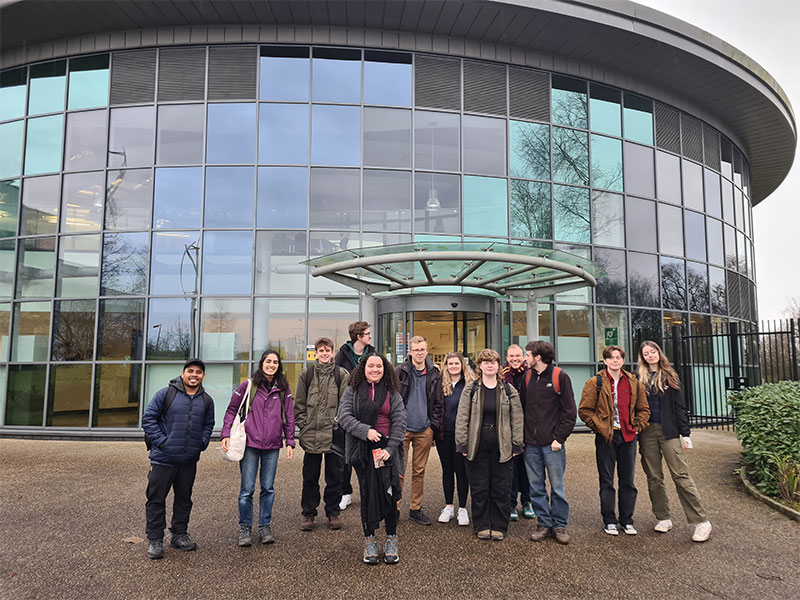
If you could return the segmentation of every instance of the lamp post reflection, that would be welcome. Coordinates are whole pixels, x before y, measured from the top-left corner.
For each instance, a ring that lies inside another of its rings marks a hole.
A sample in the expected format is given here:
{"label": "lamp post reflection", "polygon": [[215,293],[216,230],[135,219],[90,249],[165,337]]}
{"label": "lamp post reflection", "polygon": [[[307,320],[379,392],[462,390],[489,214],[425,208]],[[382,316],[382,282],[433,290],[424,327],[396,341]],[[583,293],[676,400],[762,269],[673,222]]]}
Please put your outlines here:
{"label": "lamp post reflection", "polygon": [[197,325],[196,321],[197,303],[198,261],[198,253],[200,249],[196,242],[184,245],[184,253],[182,254],[180,266],[180,276],[181,288],[185,296],[188,295],[183,283],[183,271],[186,257],[192,266],[194,272],[193,283],[193,289],[191,292],[190,324],[191,334],[191,346],[190,355],[193,356],[197,355]]}

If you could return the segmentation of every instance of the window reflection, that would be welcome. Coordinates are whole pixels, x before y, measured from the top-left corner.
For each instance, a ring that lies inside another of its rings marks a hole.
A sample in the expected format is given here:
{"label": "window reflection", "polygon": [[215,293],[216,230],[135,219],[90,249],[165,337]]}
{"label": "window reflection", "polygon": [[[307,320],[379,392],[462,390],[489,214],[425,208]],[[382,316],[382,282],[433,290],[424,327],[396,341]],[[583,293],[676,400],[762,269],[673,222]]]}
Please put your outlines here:
{"label": "window reflection", "polygon": [[[9,359],[9,336],[11,321],[11,303],[5,302],[0,304],[0,332],[3,332],[0,336],[0,361],[7,362]],[[4,374],[0,372],[0,385],[6,383],[3,378]]]}
{"label": "window reflection", "polygon": [[597,303],[608,304],[618,304],[623,305],[627,304],[627,281],[625,259],[625,252],[621,250],[616,250],[601,248],[596,248],[594,252],[594,260],[606,271],[606,276],[598,279],[595,290]]}
{"label": "window reflection", "polygon": [[200,356],[205,360],[249,360],[250,350],[251,312],[250,299],[212,298],[204,298],[202,302],[200,337]]}
{"label": "window reflection", "polygon": [[156,177],[153,224],[153,229],[200,228],[201,212],[203,181],[203,170],[199,167],[194,168],[161,168],[156,170]]}
{"label": "window reflection", "polygon": [[412,102],[411,94],[412,90],[412,54],[371,50],[365,50],[364,61],[364,100],[365,104],[393,106],[411,106]]}
{"label": "window reflection", "polygon": [[312,163],[319,165],[334,165],[357,166],[361,165],[361,111],[359,107],[316,105],[312,107]]}
{"label": "window reflection", "polygon": [[425,111],[416,110],[414,118],[415,124],[415,168],[422,169],[452,171],[457,171],[460,167],[460,116],[456,114]]}
{"label": "window reflection", "polygon": [[733,225],[735,222],[735,217],[733,193],[733,187],[731,183],[723,179],[722,182],[722,202],[723,214],[725,222]]}
{"label": "window reflection", "polygon": [[595,244],[624,247],[625,243],[624,209],[622,195],[594,192],[592,202],[593,209],[592,216],[592,231]]}
{"label": "window reflection", "polygon": [[108,364],[96,366],[96,373],[94,408],[92,415],[92,427],[137,427],[139,420],[139,398],[141,391],[141,365],[135,364]]}
{"label": "window reflection", "polygon": [[587,105],[586,82],[581,80],[554,74],[552,78],[552,123],[583,129],[587,129]]}
{"label": "window reflection", "polygon": [[711,309],[713,313],[718,314],[727,315],[727,292],[725,274],[725,270],[717,267],[709,267],[709,283],[711,298]]}
{"label": "window reflection", "polygon": [[[22,147],[24,124],[23,120],[13,122],[0,125],[0,178],[16,177],[20,175],[22,171]],[[32,119],[30,123],[36,123]]]}
{"label": "window reflection", "polygon": [[419,232],[440,233],[461,233],[461,209],[460,176],[454,175],[416,172],[415,177],[415,198],[414,202],[415,220],[415,231]]}
{"label": "window reflection", "polygon": [[686,310],[686,280],[685,269],[683,260],[661,257],[661,285],[663,305],[666,308],[682,310]]}
{"label": "window reflection", "polygon": [[305,358],[306,335],[305,331],[306,321],[305,301],[278,299],[256,298],[254,302],[253,321],[253,357],[259,357],[268,348],[280,350],[283,360],[300,360]]}
{"label": "window reflection", "polygon": [[35,235],[56,233],[58,226],[58,219],[60,191],[60,176],[54,175],[45,177],[29,178],[24,179],[21,213],[20,235]]}
{"label": "window reflection", "polygon": [[631,305],[659,307],[659,274],[658,258],[654,255],[644,254],[636,252],[628,252],[628,272]]}
{"label": "window reflection", "polygon": [[592,134],[592,187],[622,192],[623,188],[622,153],[622,146],[620,141],[602,136]]}
{"label": "window reflection", "polygon": [[109,134],[108,167],[125,167],[148,166],[153,164],[154,154],[154,140],[155,112],[154,107],[142,107],[111,109]]}
{"label": "window reflection", "polygon": [[361,103],[361,51],[354,49],[326,48],[313,48],[312,71],[312,98],[314,102]]}
{"label": "window reflection", "polygon": [[207,167],[206,172],[205,208],[204,226],[208,228],[228,227],[252,228],[255,190],[255,171],[253,167]]}
{"label": "window reflection", "polygon": [[634,349],[638,350],[642,342],[649,340],[660,342],[662,335],[662,326],[661,315],[659,311],[640,309],[631,309],[632,336]]}
{"label": "window reflection", "polygon": [[626,92],[624,95],[624,116],[625,138],[649,145],[653,145],[653,105],[652,101]]}
{"label": "window reflection", "polygon": [[547,125],[510,120],[509,125],[509,168],[511,176],[524,178],[550,180],[550,127]]}
{"label": "window reflection", "polygon": [[105,189],[104,172],[81,173],[64,175],[63,181],[61,215],[61,231],[79,233],[100,230],[103,216],[104,196]]}
{"label": "window reflection", "polygon": [[27,127],[25,153],[25,164],[24,171],[26,175],[34,175],[59,171],[61,167],[63,131],[63,115],[54,115],[52,116],[35,118],[27,120]]}
{"label": "window reflection", "polygon": [[[624,349],[627,345],[629,337],[628,328],[628,318],[627,309],[622,309],[602,308],[598,307],[595,312],[596,314],[596,355],[595,360],[602,361],[602,353],[608,345],[621,345]],[[635,361],[635,352],[631,349],[628,360]]]}
{"label": "window reflection", "polygon": [[359,306],[357,298],[349,299],[315,299],[311,298],[309,304],[308,339],[313,340],[322,336],[329,337],[337,348],[350,339],[347,329],[349,323],[358,318]]}
{"label": "window reflection", "polygon": [[8,388],[4,425],[29,426],[42,426],[43,420],[47,365],[11,365],[8,369]]}
{"label": "window reflection", "polygon": [[73,300],[69,301],[55,301],[54,306],[51,360],[58,361],[88,361],[93,359],[94,339],[94,328],[96,312],[96,302],[92,300]]}
{"label": "window reflection", "polygon": [[655,203],[637,198],[626,197],[626,235],[629,249],[657,252],[657,245],[655,210]]}
{"label": "window reflection", "polygon": [[722,222],[707,217],[706,222],[706,226],[708,246],[708,261],[715,264],[724,265],[723,234]]}
{"label": "window reflection", "polygon": [[704,208],[703,195],[703,183],[702,166],[684,159],[682,160],[683,182],[682,188],[684,204],[687,208],[691,208],[702,212]]}
{"label": "window reflection", "polygon": [[259,167],[258,172],[257,215],[257,227],[262,228],[305,228],[308,220],[308,202],[309,172],[307,168],[282,167]]}
{"label": "window reflection", "polygon": [[259,99],[264,100],[287,101],[307,101],[309,97],[309,71],[310,67],[309,48],[288,46],[284,47],[276,46],[262,46],[260,52],[260,90]]}
{"label": "window reflection", "polygon": [[12,237],[17,234],[17,230],[20,201],[20,179],[0,182],[0,238],[7,237]]}
{"label": "window reflection", "polygon": [[737,258],[735,232],[733,228],[726,224],[724,228],[725,256],[725,266],[729,269],[736,270],[738,266],[737,262]]}
{"label": "window reflection", "polygon": [[358,170],[348,169],[311,169],[311,203],[310,224],[311,228],[359,229],[360,213],[360,176]]}
{"label": "window reflection", "polygon": [[590,225],[591,227],[589,189],[558,185],[554,185],[554,239],[587,244],[591,242]]}
{"label": "window reflection", "polygon": [[256,139],[256,104],[231,104],[208,104],[207,152],[206,157],[207,162],[216,164],[227,163],[254,163]]}
{"label": "window reflection", "polygon": [[28,107],[28,115],[36,115],[64,110],[65,96],[66,61],[62,60],[30,66],[30,77]]}
{"label": "window reflection", "polygon": [[720,218],[722,216],[721,207],[720,175],[706,168],[703,170],[704,178],[705,204],[707,214]]}
{"label": "window reflection", "polygon": [[686,257],[692,259],[703,261],[707,261],[706,248],[706,235],[705,218],[703,215],[690,211],[685,211],[686,247]]}
{"label": "window reflection", "polygon": [[19,245],[17,276],[17,289],[16,294],[18,298],[43,297],[51,297],[53,293],[53,282],[55,270],[55,237],[42,237],[41,238],[21,239]]}
{"label": "window reflection", "polygon": [[68,171],[98,169],[104,168],[106,160],[106,140],[107,114],[105,110],[70,113],[67,117],[67,128],[65,148],[64,170]]}
{"label": "window reflection", "polygon": [[184,232],[154,232],[152,244],[152,263],[150,275],[150,293],[156,295],[197,294],[198,271],[199,267],[198,260],[200,248],[199,241],[199,233],[194,230]]}
{"label": "window reflection", "polygon": [[259,108],[259,155],[258,162],[264,164],[308,164],[309,157],[308,144],[309,109],[307,104],[262,104]]}
{"label": "window reflection", "polygon": [[660,151],[656,151],[657,198],[661,201],[679,205],[681,204],[681,187],[680,164],[680,158],[676,156]]}
{"label": "window reflection", "polygon": [[221,231],[211,232],[207,231],[204,235],[202,276],[202,289],[204,294],[230,295],[235,294],[251,294],[253,239],[252,231]]}
{"label": "window reflection", "polygon": [[109,233],[104,235],[101,281],[101,296],[130,295],[144,295],[147,291],[148,251],[150,233],[145,232],[139,233]]}
{"label": "window reflection", "polygon": [[[148,319],[146,350],[146,359],[151,360],[187,360],[193,353],[196,317],[196,299],[184,298],[155,298],[150,300]],[[176,366],[175,370],[176,374],[180,372],[180,367]]]}
{"label": "window reflection", "polygon": [[93,56],[69,59],[69,85],[68,110],[103,106],[108,104],[109,74],[109,56],[106,54]]}
{"label": "window reflection", "polygon": [[654,150],[633,143],[625,142],[624,147],[624,169],[625,191],[631,194],[651,198],[655,196]]}
{"label": "window reflection", "polygon": [[[4,240],[0,242],[0,297],[5,298],[9,298],[13,296],[14,277],[16,253],[16,240]],[[2,345],[2,338],[7,332],[7,328],[5,331],[0,324],[0,348]]]}
{"label": "window reflection", "polygon": [[723,138],[721,141],[721,174],[729,180],[733,180],[733,151],[731,143]]}
{"label": "window reflection", "polygon": [[92,297],[97,295],[100,266],[100,234],[94,235],[78,235],[62,236],[59,245],[58,272],[56,290],[56,296],[65,297]]}
{"label": "window reflection", "polygon": [[362,228],[366,230],[389,231],[411,231],[411,173],[404,171],[393,171],[365,170],[363,183],[364,187],[363,197]]}
{"label": "window reflection", "polygon": [[508,212],[507,183],[505,179],[482,177],[464,176],[464,234],[470,234],[508,236]]}
{"label": "window reflection", "polygon": [[21,68],[10,70],[0,73],[0,121],[18,118],[24,116],[25,110],[25,105],[27,78],[27,68]]}
{"label": "window reflection", "polygon": [[163,165],[183,165],[198,164],[203,161],[203,137],[205,114],[205,108],[201,103],[190,105],[162,105],[158,107],[157,152],[157,163]]}
{"label": "window reflection", "polygon": [[399,167],[411,167],[411,111],[407,110],[376,108],[364,108],[364,166]]}
{"label": "window reflection", "polygon": [[299,263],[305,260],[306,256],[307,235],[305,231],[300,232],[280,231],[257,231],[256,236],[256,257],[255,294],[294,294],[301,295],[305,293],[305,283],[307,267]]}
{"label": "window reflection", "polygon": [[592,360],[591,322],[591,311],[588,307],[559,304],[555,312],[556,320],[557,344],[560,362],[573,361],[588,362]]}
{"label": "window reflection", "polygon": [[553,165],[553,180],[558,182],[585,185],[589,185],[588,135],[586,133],[554,126],[553,131],[552,153]]}
{"label": "window reflection", "polygon": [[684,226],[682,210],[678,207],[661,204],[658,204],[658,213],[659,245],[661,253],[669,254],[680,257],[684,256]]}
{"label": "window reflection", "polygon": [[148,229],[151,221],[151,210],[153,187],[153,176],[151,168],[130,170],[108,171],[107,180],[105,216],[105,229],[113,230]]}
{"label": "window reflection", "polygon": [[706,265],[687,261],[687,286],[689,306],[689,311],[709,313],[709,289],[708,268]]}
{"label": "window reflection", "polygon": [[619,137],[621,134],[621,91],[596,84],[590,84],[590,98],[589,102],[591,127],[592,131],[603,133]]}
{"label": "window reflection", "polygon": [[551,185],[547,183],[518,180],[512,179],[510,183],[511,191],[511,225],[513,237],[552,239],[552,220]]}
{"label": "window reflection", "polygon": [[464,171],[470,173],[502,176],[506,176],[506,121],[502,119],[464,115],[463,119]]}
{"label": "window reflection", "polygon": [[91,395],[92,373],[92,365],[52,365],[50,371],[49,392],[48,396],[46,426],[69,427],[89,427],[89,399]]}

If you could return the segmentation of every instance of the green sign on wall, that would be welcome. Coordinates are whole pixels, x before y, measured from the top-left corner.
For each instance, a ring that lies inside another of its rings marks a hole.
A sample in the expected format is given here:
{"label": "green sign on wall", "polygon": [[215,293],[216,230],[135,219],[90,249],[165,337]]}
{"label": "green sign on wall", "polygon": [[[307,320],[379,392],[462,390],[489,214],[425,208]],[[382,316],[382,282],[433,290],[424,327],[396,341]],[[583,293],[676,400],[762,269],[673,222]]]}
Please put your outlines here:
{"label": "green sign on wall", "polygon": [[614,327],[606,327],[605,330],[605,346],[618,345],[618,328]]}

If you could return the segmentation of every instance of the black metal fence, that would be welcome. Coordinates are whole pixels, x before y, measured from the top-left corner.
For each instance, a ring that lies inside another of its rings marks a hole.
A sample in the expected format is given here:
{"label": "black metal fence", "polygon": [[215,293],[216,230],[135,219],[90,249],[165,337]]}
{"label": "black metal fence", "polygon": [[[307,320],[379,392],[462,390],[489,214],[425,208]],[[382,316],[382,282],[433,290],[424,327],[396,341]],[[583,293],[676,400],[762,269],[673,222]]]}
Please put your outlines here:
{"label": "black metal fence", "polygon": [[662,340],[662,347],[680,376],[684,390],[692,426],[728,429],[734,424],[734,415],[728,403],[729,394],[747,387],[787,380],[800,381],[800,318],[779,321],[763,322],[760,328],[732,322],[721,328],[705,333],[693,333],[687,336],[683,327],[674,326],[669,337]]}

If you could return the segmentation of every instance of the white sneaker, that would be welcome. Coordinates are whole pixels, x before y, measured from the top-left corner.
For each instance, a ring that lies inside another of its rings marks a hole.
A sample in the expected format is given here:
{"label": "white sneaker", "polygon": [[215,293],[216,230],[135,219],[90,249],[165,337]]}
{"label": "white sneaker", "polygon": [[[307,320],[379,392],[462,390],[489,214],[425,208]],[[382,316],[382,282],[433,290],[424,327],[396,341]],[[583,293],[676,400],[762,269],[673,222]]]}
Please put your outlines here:
{"label": "white sneaker", "polygon": [[660,520],[654,527],[655,532],[665,533],[671,530],[673,526],[672,520],[669,519],[665,520]]}
{"label": "white sneaker", "polygon": [[632,524],[627,524],[623,526],[623,530],[625,534],[630,535],[637,535],[637,531]]}
{"label": "white sneaker", "polygon": [[343,494],[339,506],[340,510],[345,510],[352,502],[352,495],[350,494]]}
{"label": "white sneaker", "polygon": [[443,523],[447,523],[451,520],[454,515],[454,509],[453,505],[446,505],[441,512],[438,518],[438,522]]}
{"label": "white sneaker", "polygon": [[468,512],[466,508],[462,507],[458,509],[457,518],[458,525],[462,526],[466,526],[470,524]]}
{"label": "white sneaker", "polygon": [[607,524],[604,528],[605,533],[613,536],[617,536],[619,535],[619,531],[616,524]]}
{"label": "white sneaker", "polygon": [[705,521],[696,525],[692,540],[696,542],[702,542],[706,541],[709,537],[712,529],[712,527],[709,521]]}

